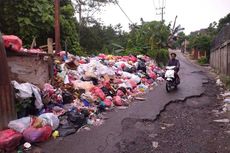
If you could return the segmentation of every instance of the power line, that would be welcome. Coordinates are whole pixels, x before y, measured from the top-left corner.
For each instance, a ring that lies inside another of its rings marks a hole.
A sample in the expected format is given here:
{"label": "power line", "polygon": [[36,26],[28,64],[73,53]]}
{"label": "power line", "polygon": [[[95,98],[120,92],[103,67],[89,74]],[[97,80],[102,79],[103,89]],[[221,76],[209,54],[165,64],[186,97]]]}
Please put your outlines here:
{"label": "power line", "polygon": [[132,21],[125,12],[119,4],[117,0],[115,0],[116,3],[120,9],[127,18],[133,25],[134,23]]}
{"label": "power line", "polygon": [[164,14],[165,14],[164,10],[166,5],[166,1],[162,0],[162,6],[160,6],[161,4],[160,0],[159,1],[159,8],[156,9],[161,11],[159,12],[161,13],[157,13],[157,15],[161,15],[161,19],[163,23],[164,18]]}
{"label": "power line", "polygon": [[156,8],[155,1],[153,0],[153,4],[155,10]]}

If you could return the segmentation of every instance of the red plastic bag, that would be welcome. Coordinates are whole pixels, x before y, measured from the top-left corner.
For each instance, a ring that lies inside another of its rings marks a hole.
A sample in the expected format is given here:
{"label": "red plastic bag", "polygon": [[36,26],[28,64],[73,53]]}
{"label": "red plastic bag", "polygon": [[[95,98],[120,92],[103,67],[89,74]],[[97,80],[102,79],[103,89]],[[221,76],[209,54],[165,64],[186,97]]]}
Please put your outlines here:
{"label": "red plastic bag", "polygon": [[114,104],[117,106],[122,106],[122,104],[123,106],[122,101],[120,96],[115,96],[114,99]]}
{"label": "red plastic bag", "polygon": [[93,87],[95,88],[92,88],[91,92],[95,94],[97,96],[102,100],[106,99],[105,98],[105,95],[103,91],[101,91],[103,90],[98,87]]}
{"label": "red plastic bag", "polygon": [[19,52],[21,51],[22,45],[22,41],[19,37],[12,35],[4,35],[2,36],[4,43],[5,47],[8,48],[9,48],[14,51]]}
{"label": "red plastic bag", "polygon": [[111,107],[112,103],[112,101],[111,100],[106,98],[104,101],[104,102],[106,106],[107,107]]}
{"label": "red plastic bag", "polygon": [[133,89],[137,87],[137,83],[133,80],[130,79],[129,82]]}
{"label": "red plastic bag", "polygon": [[131,56],[129,60],[133,62],[134,64],[137,60],[137,58],[133,56]]}
{"label": "red plastic bag", "polygon": [[117,96],[121,97],[125,95],[123,91],[121,90],[117,90]]}
{"label": "red plastic bag", "polygon": [[150,77],[155,80],[157,77],[157,76],[154,72],[150,72],[148,73],[149,77]]}
{"label": "red plastic bag", "polygon": [[45,126],[41,128],[37,128],[31,127],[25,130],[24,129],[23,135],[24,139],[29,142],[31,143],[38,142],[42,142],[48,140],[52,133],[52,128],[49,126]]}
{"label": "red plastic bag", "polygon": [[19,145],[22,138],[22,134],[11,129],[6,129],[8,130],[0,131],[0,149],[6,150],[7,151],[11,151],[13,150]]}

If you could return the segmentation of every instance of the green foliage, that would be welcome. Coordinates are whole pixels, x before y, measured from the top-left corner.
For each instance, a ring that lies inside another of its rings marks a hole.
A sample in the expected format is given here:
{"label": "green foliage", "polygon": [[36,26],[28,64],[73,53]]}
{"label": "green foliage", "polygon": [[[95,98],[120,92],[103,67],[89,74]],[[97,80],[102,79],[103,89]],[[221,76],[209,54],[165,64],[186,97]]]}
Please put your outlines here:
{"label": "green foliage", "polygon": [[183,47],[182,46],[182,42],[183,43],[186,37],[185,33],[184,32],[180,32],[178,33],[176,38],[177,38],[175,42],[173,43],[173,47],[174,49],[179,48]]}
{"label": "green foliage", "polygon": [[61,3],[60,8],[60,15],[61,37],[61,41],[62,47],[64,50],[64,46],[67,45],[67,50],[72,53],[77,54],[79,54],[80,50],[81,50],[80,47],[77,28],[77,22],[75,17],[74,16],[74,11],[75,11],[73,6],[70,0],[68,2],[68,0],[64,2],[66,3]]}
{"label": "green foliage", "polygon": [[190,37],[190,41],[189,41],[190,43],[189,44],[190,48],[193,48],[200,51],[209,51],[211,46],[211,42],[212,38],[208,35],[197,35]]}
{"label": "green foliage", "polygon": [[230,24],[230,13],[228,14],[223,18],[220,19],[219,22],[217,29],[218,33],[227,23]]}
{"label": "green foliage", "polygon": [[1,23],[0,25],[0,29],[4,32],[2,33],[13,34],[17,35],[24,40],[22,41],[27,45],[28,45],[32,42],[33,38],[33,37],[37,37],[37,41],[43,43],[43,38],[39,36],[47,36],[53,33],[52,32],[53,27],[49,25],[53,25],[54,21],[53,14],[53,7],[52,5],[49,1],[45,0],[29,1],[23,0],[21,1],[9,0],[1,2],[1,7],[4,9],[1,9],[0,16]]}
{"label": "green foliage", "polygon": [[153,49],[166,48],[167,46],[167,40],[170,33],[170,31],[168,27],[163,23],[158,21],[153,21],[151,22],[147,22],[140,26],[137,26],[131,27],[131,30],[128,41],[128,46],[126,47],[131,48],[137,46],[141,48],[151,48],[153,51]]}
{"label": "green foliage", "polygon": [[109,26],[103,26],[103,25],[99,23],[95,23],[94,25],[90,26],[84,26],[82,25],[80,29],[80,43],[83,49],[84,50],[88,53],[86,54],[97,54],[101,52],[105,52],[105,53],[109,54],[113,53],[114,54],[117,48],[117,47],[112,44],[118,44],[118,45],[123,47],[126,46],[126,41],[127,33],[123,32],[119,24],[117,26],[113,27],[111,25]]}
{"label": "green foliage", "polygon": [[169,53],[167,49],[161,49],[159,50],[153,50],[148,53],[149,56],[155,59],[159,66],[165,66],[167,63],[169,59]]}
{"label": "green foliage", "polygon": [[[43,45],[47,43],[47,38],[49,37],[54,38],[54,6],[53,1],[45,0],[38,0],[34,1],[22,0],[18,1],[14,0],[9,0],[5,1],[0,1],[0,7],[1,5],[0,14],[0,28],[3,33],[8,34],[13,34],[19,36],[23,41],[24,45],[28,47],[31,43],[34,37],[35,37],[38,45]],[[74,9],[72,5],[71,0],[67,0],[63,3],[62,1],[60,10],[61,18],[60,16],[61,24],[61,31],[62,35],[61,40],[63,48],[64,46],[64,42],[66,42],[70,51],[75,50],[79,48],[76,26],[76,20],[74,17]]]}
{"label": "green foliage", "polygon": [[202,65],[205,64],[209,63],[208,62],[208,58],[206,57],[200,57],[202,58],[198,59],[198,63]]}
{"label": "green foliage", "polygon": [[216,30],[217,23],[215,22],[211,23],[210,23],[209,27],[202,32],[191,33],[188,37],[189,42],[188,49],[190,50],[194,48],[195,49],[201,51],[205,51],[207,54],[207,61],[209,61],[210,56],[211,44],[213,40],[217,33],[217,28]]}
{"label": "green foliage", "polygon": [[90,24],[95,24],[93,23],[97,22],[93,15],[97,12],[100,12],[102,7],[103,7],[108,4],[112,4],[115,3],[115,0],[71,0],[74,2],[75,6],[74,5],[77,14],[78,12],[79,18],[79,23],[82,25],[86,26]]}

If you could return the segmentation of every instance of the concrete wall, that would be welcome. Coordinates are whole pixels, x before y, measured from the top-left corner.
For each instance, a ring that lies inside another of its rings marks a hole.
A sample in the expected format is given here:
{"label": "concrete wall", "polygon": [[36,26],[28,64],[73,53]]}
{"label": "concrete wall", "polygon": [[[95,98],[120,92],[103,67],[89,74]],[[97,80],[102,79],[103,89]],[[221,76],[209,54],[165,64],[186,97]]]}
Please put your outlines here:
{"label": "concrete wall", "polygon": [[30,56],[26,55],[28,56],[9,56],[7,57],[10,74],[10,78],[11,80],[15,80],[19,82],[28,82],[33,84],[41,88],[42,88],[45,82],[46,84],[49,80],[49,66],[48,61],[46,61],[44,60],[44,56]]}
{"label": "concrete wall", "polygon": [[229,40],[225,42],[218,47],[212,49],[212,51],[210,57],[210,65],[222,74],[227,75],[229,76],[230,74],[230,40]]}

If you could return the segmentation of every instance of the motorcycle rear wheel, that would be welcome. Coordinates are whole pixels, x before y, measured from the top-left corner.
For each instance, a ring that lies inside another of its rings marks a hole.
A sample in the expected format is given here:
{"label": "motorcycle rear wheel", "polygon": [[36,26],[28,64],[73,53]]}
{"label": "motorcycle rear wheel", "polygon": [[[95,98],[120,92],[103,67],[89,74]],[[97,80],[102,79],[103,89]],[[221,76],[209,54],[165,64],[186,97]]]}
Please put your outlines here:
{"label": "motorcycle rear wheel", "polygon": [[171,86],[167,81],[166,83],[166,91],[169,92],[171,91]]}

